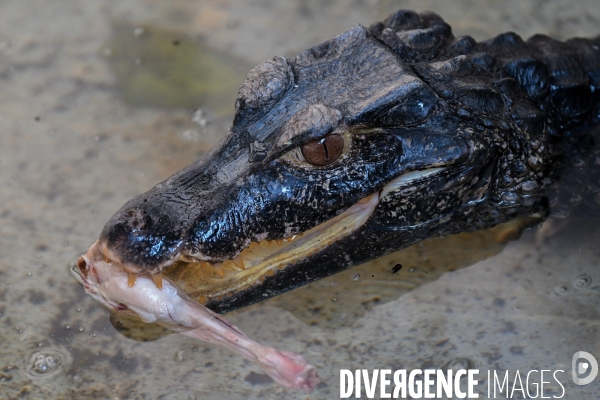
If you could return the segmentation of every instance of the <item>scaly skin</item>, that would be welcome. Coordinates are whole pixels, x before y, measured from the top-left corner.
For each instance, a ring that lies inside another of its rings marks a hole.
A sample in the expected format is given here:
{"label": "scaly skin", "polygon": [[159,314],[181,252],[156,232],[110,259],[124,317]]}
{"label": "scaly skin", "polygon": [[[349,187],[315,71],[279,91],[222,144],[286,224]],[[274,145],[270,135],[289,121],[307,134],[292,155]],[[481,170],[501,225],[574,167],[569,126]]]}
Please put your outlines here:
{"label": "scaly skin", "polygon": [[[468,36],[455,38],[449,26],[437,15],[402,10],[368,29],[359,25],[337,37],[288,59],[277,57],[252,69],[239,91],[233,125],[228,136],[208,154],[145,193],[127,202],[106,224],[99,238],[103,255],[130,272],[155,274],[163,271],[179,259],[219,262],[236,257],[254,241],[285,239],[324,223],[371,194],[377,194],[395,178],[441,167],[442,172],[406,183],[404,187],[382,196],[366,222],[343,237],[247,285],[226,291],[225,283],[214,296],[208,286],[200,293],[212,310],[224,312],[262,300],[431,237],[487,228],[523,215],[566,215],[575,210],[598,216],[600,200],[600,149],[595,144],[600,138],[600,39],[573,39],[563,43],[539,34],[525,41],[512,32],[478,43]],[[311,165],[299,150],[334,133],[345,139],[341,157],[326,166]]]}

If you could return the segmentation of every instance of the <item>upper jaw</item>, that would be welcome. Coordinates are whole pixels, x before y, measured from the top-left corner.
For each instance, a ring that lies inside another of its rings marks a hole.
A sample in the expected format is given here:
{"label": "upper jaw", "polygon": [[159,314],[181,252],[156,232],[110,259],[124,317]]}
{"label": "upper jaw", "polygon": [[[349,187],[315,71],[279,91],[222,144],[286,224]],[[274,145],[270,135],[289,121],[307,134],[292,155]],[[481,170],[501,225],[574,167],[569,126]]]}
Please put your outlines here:
{"label": "upper jaw", "polygon": [[[198,255],[192,256],[180,253],[168,264],[164,266],[166,274],[186,287],[181,288],[204,303],[225,296],[229,296],[254,285],[288,267],[296,264],[298,260],[306,260],[342,238],[352,234],[368,221],[381,199],[416,183],[435,179],[445,171],[446,167],[435,167],[427,170],[407,172],[395,178],[379,190],[356,203],[343,213],[299,235],[284,239],[254,242],[239,254],[223,262],[212,263],[199,260]],[[116,265],[120,265],[118,257],[104,244],[100,241],[93,256],[101,258]],[[126,266],[122,265],[127,271],[137,273]]]}

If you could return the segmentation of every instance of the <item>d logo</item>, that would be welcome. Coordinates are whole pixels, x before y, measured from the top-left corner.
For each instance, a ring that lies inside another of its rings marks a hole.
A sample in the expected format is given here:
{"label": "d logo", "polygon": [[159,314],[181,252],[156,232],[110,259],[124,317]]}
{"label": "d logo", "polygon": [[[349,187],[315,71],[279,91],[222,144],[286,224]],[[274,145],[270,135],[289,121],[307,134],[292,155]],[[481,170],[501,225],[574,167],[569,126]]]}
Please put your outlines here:
{"label": "d logo", "polygon": [[[590,353],[583,351],[578,351],[573,355],[572,362],[572,375],[574,383],[578,385],[586,385],[592,382],[596,377],[598,373],[598,363],[596,359]],[[590,373],[585,377],[581,377],[588,373]]]}

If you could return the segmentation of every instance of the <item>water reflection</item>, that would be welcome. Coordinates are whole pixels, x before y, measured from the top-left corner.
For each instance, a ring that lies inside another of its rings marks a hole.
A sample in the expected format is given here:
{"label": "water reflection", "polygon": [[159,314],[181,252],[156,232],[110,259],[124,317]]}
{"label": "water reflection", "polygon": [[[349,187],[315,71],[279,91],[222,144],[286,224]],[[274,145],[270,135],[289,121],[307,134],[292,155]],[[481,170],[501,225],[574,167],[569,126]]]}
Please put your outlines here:
{"label": "water reflection", "polygon": [[146,24],[142,26],[129,24],[124,22],[117,22],[112,25],[112,34],[110,40],[104,45],[102,50],[114,73],[124,100],[134,106],[178,107],[192,109],[202,106],[211,109],[219,116],[231,115],[238,88],[252,64],[226,53],[218,51],[205,44],[198,38],[192,38],[184,32],[166,29],[156,25]]}
{"label": "water reflection", "polygon": [[307,286],[266,301],[265,304],[282,308],[287,310],[309,325],[332,329],[343,326],[351,326],[373,307],[393,301],[423,285],[434,281],[444,274],[467,267],[501,252],[509,239],[517,239],[523,229],[531,224],[528,218],[509,222],[487,230],[471,233],[464,233],[442,238],[433,238],[314,283]]}

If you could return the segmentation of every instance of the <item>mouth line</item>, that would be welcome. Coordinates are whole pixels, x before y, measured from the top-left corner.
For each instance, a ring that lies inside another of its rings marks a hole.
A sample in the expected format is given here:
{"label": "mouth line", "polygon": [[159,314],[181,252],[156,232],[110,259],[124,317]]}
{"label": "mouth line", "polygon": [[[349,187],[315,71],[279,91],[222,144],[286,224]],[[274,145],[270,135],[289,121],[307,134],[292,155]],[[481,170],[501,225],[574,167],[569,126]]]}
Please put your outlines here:
{"label": "mouth line", "polygon": [[[309,257],[354,232],[368,220],[381,200],[391,193],[398,192],[402,195],[408,189],[414,189],[445,171],[446,167],[442,166],[407,172],[393,179],[378,191],[360,200],[341,214],[314,227],[307,231],[285,238],[273,240],[264,239],[258,242],[253,242],[234,258],[216,263],[196,259],[192,256],[181,254],[159,273],[150,275],[158,288],[162,288],[162,278],[163,274],[172,280],[189,296],[204,305],[213,300],[221,301],[225,296],[229,296],[254,284],[260,282],[302,259]],[[119,264],[105,246],[99,244],[91,257],[100,260],[120,266],[128,272],[128,286],[134,286],[138,274]],[[86,280],[84,270],[80,268],[82,274],[72,270],[79,280]]]}
{"label": "mouth line", "polygon": [[390,181],[379,191],[360,200],[341,214],[304,232],[285,239],[271,240],[264,239],[258,242],[253,242],[236,257],[219,263],[212,263],[195,259],[189,256],[182,255],[171,265],[161,272],[179,285],[182,290],[202,304],[206,304],[211,300],[221,301],[225,296],[229,296],[254,284],[260,282],[302,259],[309,257],[354,232],[368,220],[381,200],[391,193],[405,190],[409,187],[419,185],[443,172],[446,167],[436,167],[423,170],[407,172]]}

